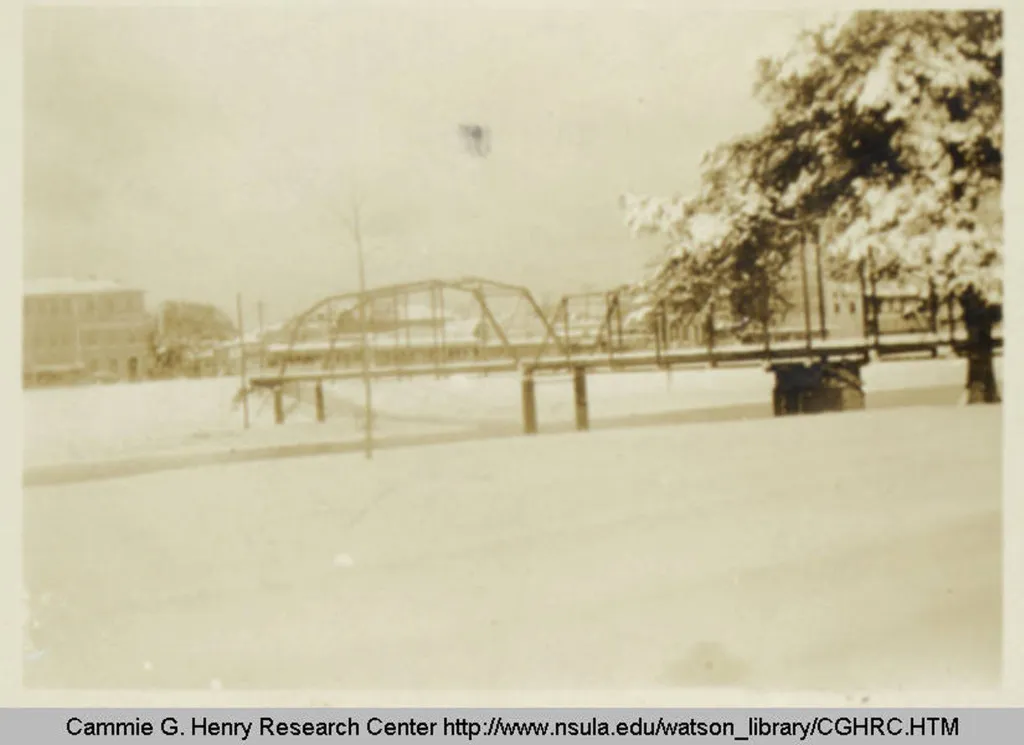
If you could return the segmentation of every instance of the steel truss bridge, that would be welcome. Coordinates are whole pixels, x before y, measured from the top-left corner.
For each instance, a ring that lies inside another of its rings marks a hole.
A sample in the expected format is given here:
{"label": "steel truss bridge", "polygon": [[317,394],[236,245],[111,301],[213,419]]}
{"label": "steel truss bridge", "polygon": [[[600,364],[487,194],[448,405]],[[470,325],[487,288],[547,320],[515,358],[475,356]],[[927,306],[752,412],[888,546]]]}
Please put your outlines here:
{"label": "steel truss bridge", "polygon": [[[731,343],[727,333],[716,334],[713,324],[702,344],[672,345],[664,331],[667,321],[657,318],[654,327],[639,325],[628,306],[625,289],[563,296],[554,307],[543,309],[528,288],[475,277],[447,281],[429,280],[340,294],[322,299],[283,325],[283,338],[270,342],[261,339],[258,350],[244,351],[244,356],[260,355],[260,370],[248,376],[243,391],[273,390],[278,423],[284,420],[281,392],[286,384],[315,383],[318,416],[323,421],[322,385],[325,381],[357,379],[396,379],[519,372],[522,377],[525,430],[536,432],[533,376],[572,372],[576,394],[578,427],[587,429],[585,376],[589,372],[727,365],[762,364],[770,367],[831,364],[856,366],[857,371],[874,356],[927,354],[936,357],[943,349],[961,354],[966,346],[966,335],[951,324],[948,335],[934,332],[864,336],[860,338],[829,339],[807,327],[804,338],[779,341],[768,336],[762,343]],[[581,301],[599,306],[600,316],[572,312]],[[462,313],[454,316],[449,310],[458,305]]]}

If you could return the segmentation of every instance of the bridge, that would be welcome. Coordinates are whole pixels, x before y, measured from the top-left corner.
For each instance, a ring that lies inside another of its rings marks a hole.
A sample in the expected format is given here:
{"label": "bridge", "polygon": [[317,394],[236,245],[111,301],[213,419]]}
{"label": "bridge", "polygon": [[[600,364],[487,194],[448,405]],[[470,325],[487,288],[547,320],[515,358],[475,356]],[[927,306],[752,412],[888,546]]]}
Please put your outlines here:
{"label": "bridge", "polygon": [[[771,333],[760,343],[728,343],[728,329],[711,329],[703,344],[672,345],[666,335],[664,318],[649,327],[639,324],[623,299],[624,290],[563,297],[557,305],[545,311],[526,287],[472,277],[446,281],[435,279],[325,297],[287,322],[278,340],[259,340],[260,370],[247,376],[243,350],[243,396],[262,389],[273,393],[276,422],[284,423],[283,393],[288,385],[314,384],[317,420],[325,420],[323,384],[328,381],[397,379],[519,373],[521,377],[524,432],[537,432],[535,377],[547,374],[572,373],[577,429],[589,429],[586,377],[590,372],[761,364],[776,375],[775,413],[863,407],[859,370],[874,357],[923,354],[937,356],[943,349],[962,355],[967,337],[950,322],[949,333],[864,334],[861,338],[832,338],[805,328],[802,338],[773,339]],[[582,298],[603,300],[603,312],[598,321],[572,312],[573,303]]]}

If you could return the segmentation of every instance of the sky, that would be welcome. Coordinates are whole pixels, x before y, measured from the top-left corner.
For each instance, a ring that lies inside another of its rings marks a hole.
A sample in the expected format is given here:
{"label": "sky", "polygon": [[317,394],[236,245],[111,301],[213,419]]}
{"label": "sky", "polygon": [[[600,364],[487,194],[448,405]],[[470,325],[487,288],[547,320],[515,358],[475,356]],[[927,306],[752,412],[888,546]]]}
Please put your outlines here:
{"label": "sky", "polygon": [[[420,5],[394,2],[332,7],[31,7],[25,10],[24,276],[93,276],[115,279],[146,290],[151,304],[168,299],[204,300],[232,310],[236,293],[265,303],[268,319],[288,317],[326,295],[359,287],[349,216],[358,201],[369,286],[472,275],[529,286],[540,298],[636,281],[659,251],[656,241],[630,238],[617,203],[620,193],[686,194],[696,188],[701,154],[717,143],[757,127],[766,115],[751,93],[757,59],[785,52],[801,28],[825,19],[802,12],[695,12],[678,3],[511,3],[485,5],[464,0]],[[491,131],[491,152],[474,158],[458,135],[460,124],[481,124]]]}

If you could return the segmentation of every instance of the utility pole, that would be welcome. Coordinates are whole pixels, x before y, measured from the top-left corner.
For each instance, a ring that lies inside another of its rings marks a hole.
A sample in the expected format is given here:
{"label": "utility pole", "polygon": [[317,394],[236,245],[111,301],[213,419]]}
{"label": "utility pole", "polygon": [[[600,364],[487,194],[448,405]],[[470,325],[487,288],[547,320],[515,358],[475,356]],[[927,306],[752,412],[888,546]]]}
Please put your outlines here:
{"label": "utility pole", "polygon": [[807,243],[807,237],[805,232],[801,230],[800,243],[800,264],[802,284],[802,295],[804,310],[804,314],[806,341],[807,350],[812,350],[812,328],[810,302],[809,283],[806,251]]}
{"label": "utility pole", "polygon": [[823,264],[822,230],[819,226],[815,248],[816,276],[818,303],[820,331],[823,340],[828,338],[826,307],[826,297],[824,269]]}
{"label": "utility pole", "polygon": [[245,334],[243,318],[243,312],[242,297],[239,292],[236,299],[238,320],[239,346],[239,365],[241,389],[244,427],[248,429],[250,425],[250,421],[246,372]]}
{"label": "utility pole", "polygon": [[261,371],[265,366],[265,342],[264,319],[264,304],[261,299],[257,304],[259,336],[260,341],[259,354],[259,364]]}
{"label": "utility pole", "polygon": [[361,233],[359,206],[357,202],[353,199],[352,208],[352,232],[357,255],[360,293],[359,314],[362,343],[362,376],[364,385],[365,403],[364,411],[365,431],[365,453],[367,460],[372,459],[373,432],[372,409],[372,394],[369,365],[369,353],[365,269]]}
{"label": "utility pole", "polygon": [[867,262],[869,287],[871,295],[870,301],[871,315],[871,329],[875,350],[877,352],[880,334],[880,325],[879,321],[880,305],[878,296],[877,277],[876,267],[874,259],[873,247],[869,244],[867,248]]}

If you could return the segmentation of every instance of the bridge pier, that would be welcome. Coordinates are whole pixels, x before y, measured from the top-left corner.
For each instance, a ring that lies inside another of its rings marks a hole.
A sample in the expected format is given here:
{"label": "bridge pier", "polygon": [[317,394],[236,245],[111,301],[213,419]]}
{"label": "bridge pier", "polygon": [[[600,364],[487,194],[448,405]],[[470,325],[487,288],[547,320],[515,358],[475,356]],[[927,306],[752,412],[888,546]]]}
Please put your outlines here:
{"label": "bridge pier", "polygon": [[575,409],[576,427],[577,431],[585,431],[589,429],[589,421],[587,391],[586,380],[586,369],[582,366],[577,366],[573,368],[573,382]]}
{"label": "bridge pier", "polygon": [[861,381],[861,369],[866,362],[859,360],[845,360],[836,362],[822,361],[810,363],[796,362],[770,365],[769,371],[774,373],[776,382],[773,392],[773,407],[775,416],[815,413],[831,411],[857,410],[865,408],[865,397]]}
{"label": "bridge pier", "polygon": [[524,433],[528,435],[538,434],[535,381],[531,372],[524,372],[522,380],[522,404],[524,428]]}
{"label": "bridge pier", "polygon": [[315,395],[316,417],[318,422],[323,422],[326,420],[325,409],[325,402],[324,398],[323,385],[322,381],[317,381],[315,388]]}
{"label": "bridge pier", "polygon": [[274,387],[273,391],[275,424],[283,424],[285,420],[283,394],[283,386],[279,385]]}

